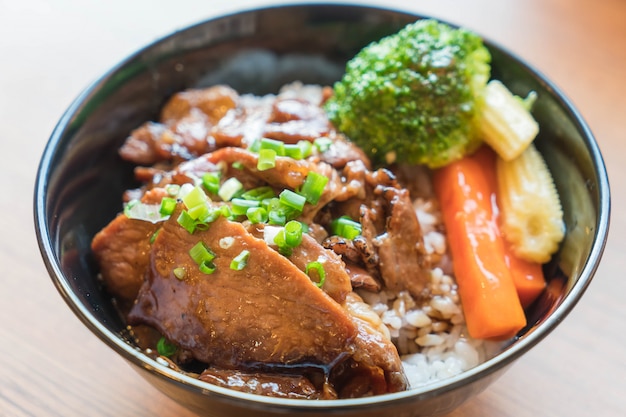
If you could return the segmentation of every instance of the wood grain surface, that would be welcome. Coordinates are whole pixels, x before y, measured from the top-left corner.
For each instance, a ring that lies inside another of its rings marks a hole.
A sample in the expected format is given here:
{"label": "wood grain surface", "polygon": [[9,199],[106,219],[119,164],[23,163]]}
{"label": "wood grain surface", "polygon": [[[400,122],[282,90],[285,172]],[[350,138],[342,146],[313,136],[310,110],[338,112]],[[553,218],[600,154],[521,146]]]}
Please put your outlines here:
{"label": "wood grain surface", "polygon": [[[74,0],[0,0],[0,136],[3,158],[0,168],[1,217],[0,223],[0,416],[112,416],[116,417],[193,416],[145,382],[131,367],[85,328],[65,304],[48,277],[37,248],[33,224],[33,187],[39,157],[55,124],[69,104],[89,82],[137,48],[186,25],[216,15],[261,4],[253,0],[205,1],[183,0],[159,3],[147,0],[94,2]],[[624,185],[626,174],[626,0],[388,0],[369,3],[402,8],[441,18],[473,29],[519,55],[556,83],[579,109],[596,136],[607,163],[613,193],[611,231],[604,258],[593,282],[577,307],[553,333],[519,361],[490,388],[454,412],[449,417],[487,416],[538,417],[626,416],[626,276],[626,226]]]}

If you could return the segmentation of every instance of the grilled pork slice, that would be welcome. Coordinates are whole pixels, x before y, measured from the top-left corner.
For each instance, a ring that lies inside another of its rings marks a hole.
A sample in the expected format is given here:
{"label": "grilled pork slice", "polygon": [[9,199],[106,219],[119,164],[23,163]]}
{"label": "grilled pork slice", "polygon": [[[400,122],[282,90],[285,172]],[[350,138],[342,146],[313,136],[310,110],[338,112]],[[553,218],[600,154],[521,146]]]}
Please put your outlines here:
{"label": "grilled pork slice", "polygon": [[239,391],[273,397],[299,399],[332,399],[337,397],[332,392],[323,397],[324,392],[317,389],[315,385],[305,377],[301,375],[282,375],[273,373],[253,372],[244,372],[236,370],[229,370],[208,368],[200,374],[199,379],[218,386],[225,387]]}
{"label": "grilled pork slice", "polygon": [[91,246],[93,255],[100,266],[100,276],[107,289],[122,306],[131,306],[143,283],[145,272],[149,264],[150,240],[157,229],[158,225],[146,221],[131,219],[124,214],[120,214],[104,228],[93,237]]}
{"label": "grilled pork slice", "polygon": [[[154,327],[169,340],[188,351],[197,359],[219,369],[236,369],[245,373],[256,372],[284,374],[303,374],[313,369],[323,372],[328,383],[342,395],[353,396],[355,392],[376,394],[404,390],[406,386],[396,348],[383,334],[365,325],[351,310],[346,303],[340,304],[321,289],[295,264],[249,232],[242,224],[219,218],[208,229],[191,234],[176,223],[176,212],[163,226],[152,246],[147,278],[128,317],[130,325],[145,324]],[[198,242],[202,242],[216,255],[212,262],[216,270],[211,274],[202,273],[188,253]],[[230,269],[231,261],[245,249],[250,252],[246,266],[240,270]],[[304,249],[317,260],[324,249],[312,239],[307,239]],[[359,389],[336,389],[334,383],[353,383],[358,380]],[[348,296],[339,291],[340,299]],[[324,383],[317,389],[326,390]],[[300,261],[307,255],[303,252]]]}
{"label": "grilled pork slice", "polygon": [[[280,254],[268,247],[263,240],[254,238],[241,224],[221,218],[212,223],[208,230],[190,234],[176,222],[177,214],[163,225],[152,247],[148,276],[128,317],[130,324],[148,324],[160,331],[166,338],[192,353],[196,359],[223,368],[252,368],[265,365],[330,367],[353,354],[357,328],[339,305],[313,283],[306,275]],[[215,271],[212,275],[201,272],[188,253],[198,242],[202,242],[215,253]],[[239,271],[230,268],[231,261],[244,250],[251,251],[247,265]],[[173,273],[185,270],[185,275],[181,280]]]}

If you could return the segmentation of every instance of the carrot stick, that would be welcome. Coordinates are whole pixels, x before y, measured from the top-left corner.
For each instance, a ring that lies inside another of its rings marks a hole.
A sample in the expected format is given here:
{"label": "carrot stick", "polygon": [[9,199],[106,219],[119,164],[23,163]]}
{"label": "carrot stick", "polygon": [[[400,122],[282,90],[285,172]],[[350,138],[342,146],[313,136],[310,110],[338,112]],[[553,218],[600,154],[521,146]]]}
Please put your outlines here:
{"label": "carrot stick", "polygon": [[541,264],[534,262],[523,260],[513,254],[512,250],[507,246],[505,249],[505,260],[510,269],[513,280],[515,286],[523,308],[529,307],[546,288],[546,281],[543,273],[543,269]]}
{"label": "carrot stick", "polygon": [[[546,283],[541,264],[521,259],[514,254],[510,245],[503,239],[505,250],[505,260],[511,273],[513,280],[515,286],[523,308],[528,307],[539,295],[546,288]],[[497,154],[488,147],[485,146],[472,156],[480,165],[486,168],[484,171],[485,177],[489,183],[489,188],[492,194],[491,198],[494,220],[498,226],[500,213],[497,201],[497,187],[496,162]]]}
{"label": "carrot stick", "polygon": [[483,152],[491,152],[486,147],[471,155],[435,171],[433,177],[434,190],[439,200],[450,247],[454,270],[469,332],[472,337],[487,339],[505,339],[513,336],[526,325],[526,319],[505,256],[505,246],[496,222],[492,204],[495,197],[494,181],[490,180],[495,165],[486,163],[490,157]]}

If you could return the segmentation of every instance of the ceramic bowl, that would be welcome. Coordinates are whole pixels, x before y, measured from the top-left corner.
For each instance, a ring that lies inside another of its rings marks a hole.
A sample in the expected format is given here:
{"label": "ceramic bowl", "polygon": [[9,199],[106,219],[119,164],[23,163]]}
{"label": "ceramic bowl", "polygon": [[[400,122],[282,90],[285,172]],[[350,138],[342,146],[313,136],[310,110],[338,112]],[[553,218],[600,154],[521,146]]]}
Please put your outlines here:
{"label": "ceramic bowl", "polygon": [[49,274],[64,300],[84,324],[160,391],[203,416],[274,416],[302,413],[308,416],[430,416],[448,413],[495,381],[509,366],[549,334],[570,313],[591,282],[603,252],[609,226],[610,194],[605,166],[597,144],[586,123],[561,91],[550,81],[514,55],[489,40],[485,40],[493,56],[493,76],[503,81],[515,94],[524,95],[533,89],[539,96],[533,111],[542,129],[536,143],[552,171],[563,203],[567,234],[559,252],[547,269],[549,285],[542,297],[528,313],[528,323],[515,342],[493,358],[461,375],[415,390],[367,398],[325,401],[289,400],[256,396],[210,385],[180,374],[143,354],[123,338],[124,326],[108,295],[99,286],[96,267],[90,255],[90,239],[120,211],[122,190],[134,187],[132,167],[118,158],[117,150],[131,130],[147,120],[154,120],[168,96],[185,88],[227,83],[242,93],[275,93],[282,84],[297,80],[307,83],[330,84],[342,75],[346,61],[369,42],[394,32],[422,16],[366,6],[313,4],[309,5],[288,5],[243,11],[199,23],[152,43],[121,62],[84,90],[64,113],[45,147],[37,175],[34,204],[37,239]]}

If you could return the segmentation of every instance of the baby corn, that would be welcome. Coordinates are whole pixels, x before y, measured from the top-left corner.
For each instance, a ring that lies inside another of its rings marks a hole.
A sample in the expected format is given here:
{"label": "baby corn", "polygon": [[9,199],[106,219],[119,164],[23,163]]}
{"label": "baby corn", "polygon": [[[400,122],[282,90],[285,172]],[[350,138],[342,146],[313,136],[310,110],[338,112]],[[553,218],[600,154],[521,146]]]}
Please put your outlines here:
{"label": "baby corn", "polygon": [[487,84],[481,105],[480,128],[484,141],[491,146],[502,159],[511,160],[519,156],[534,139],[538,133],[539,127],[529,111],[524,105],[522,100],[511,93],[504,84],[496,80],[492,80]]}
{"label": "baby corn", "polygon": [[498,183],[498,198],[502,221],[502,227],[505,239],[510,243],[514,253],[520,258],[539,263],[544,263],[550,260],[552,254],[556,252],[565,232],[564,227],[562,207],[551,175],[541,155],[532,142],[518,158],[508,161],[498,157],[496,168]]}

